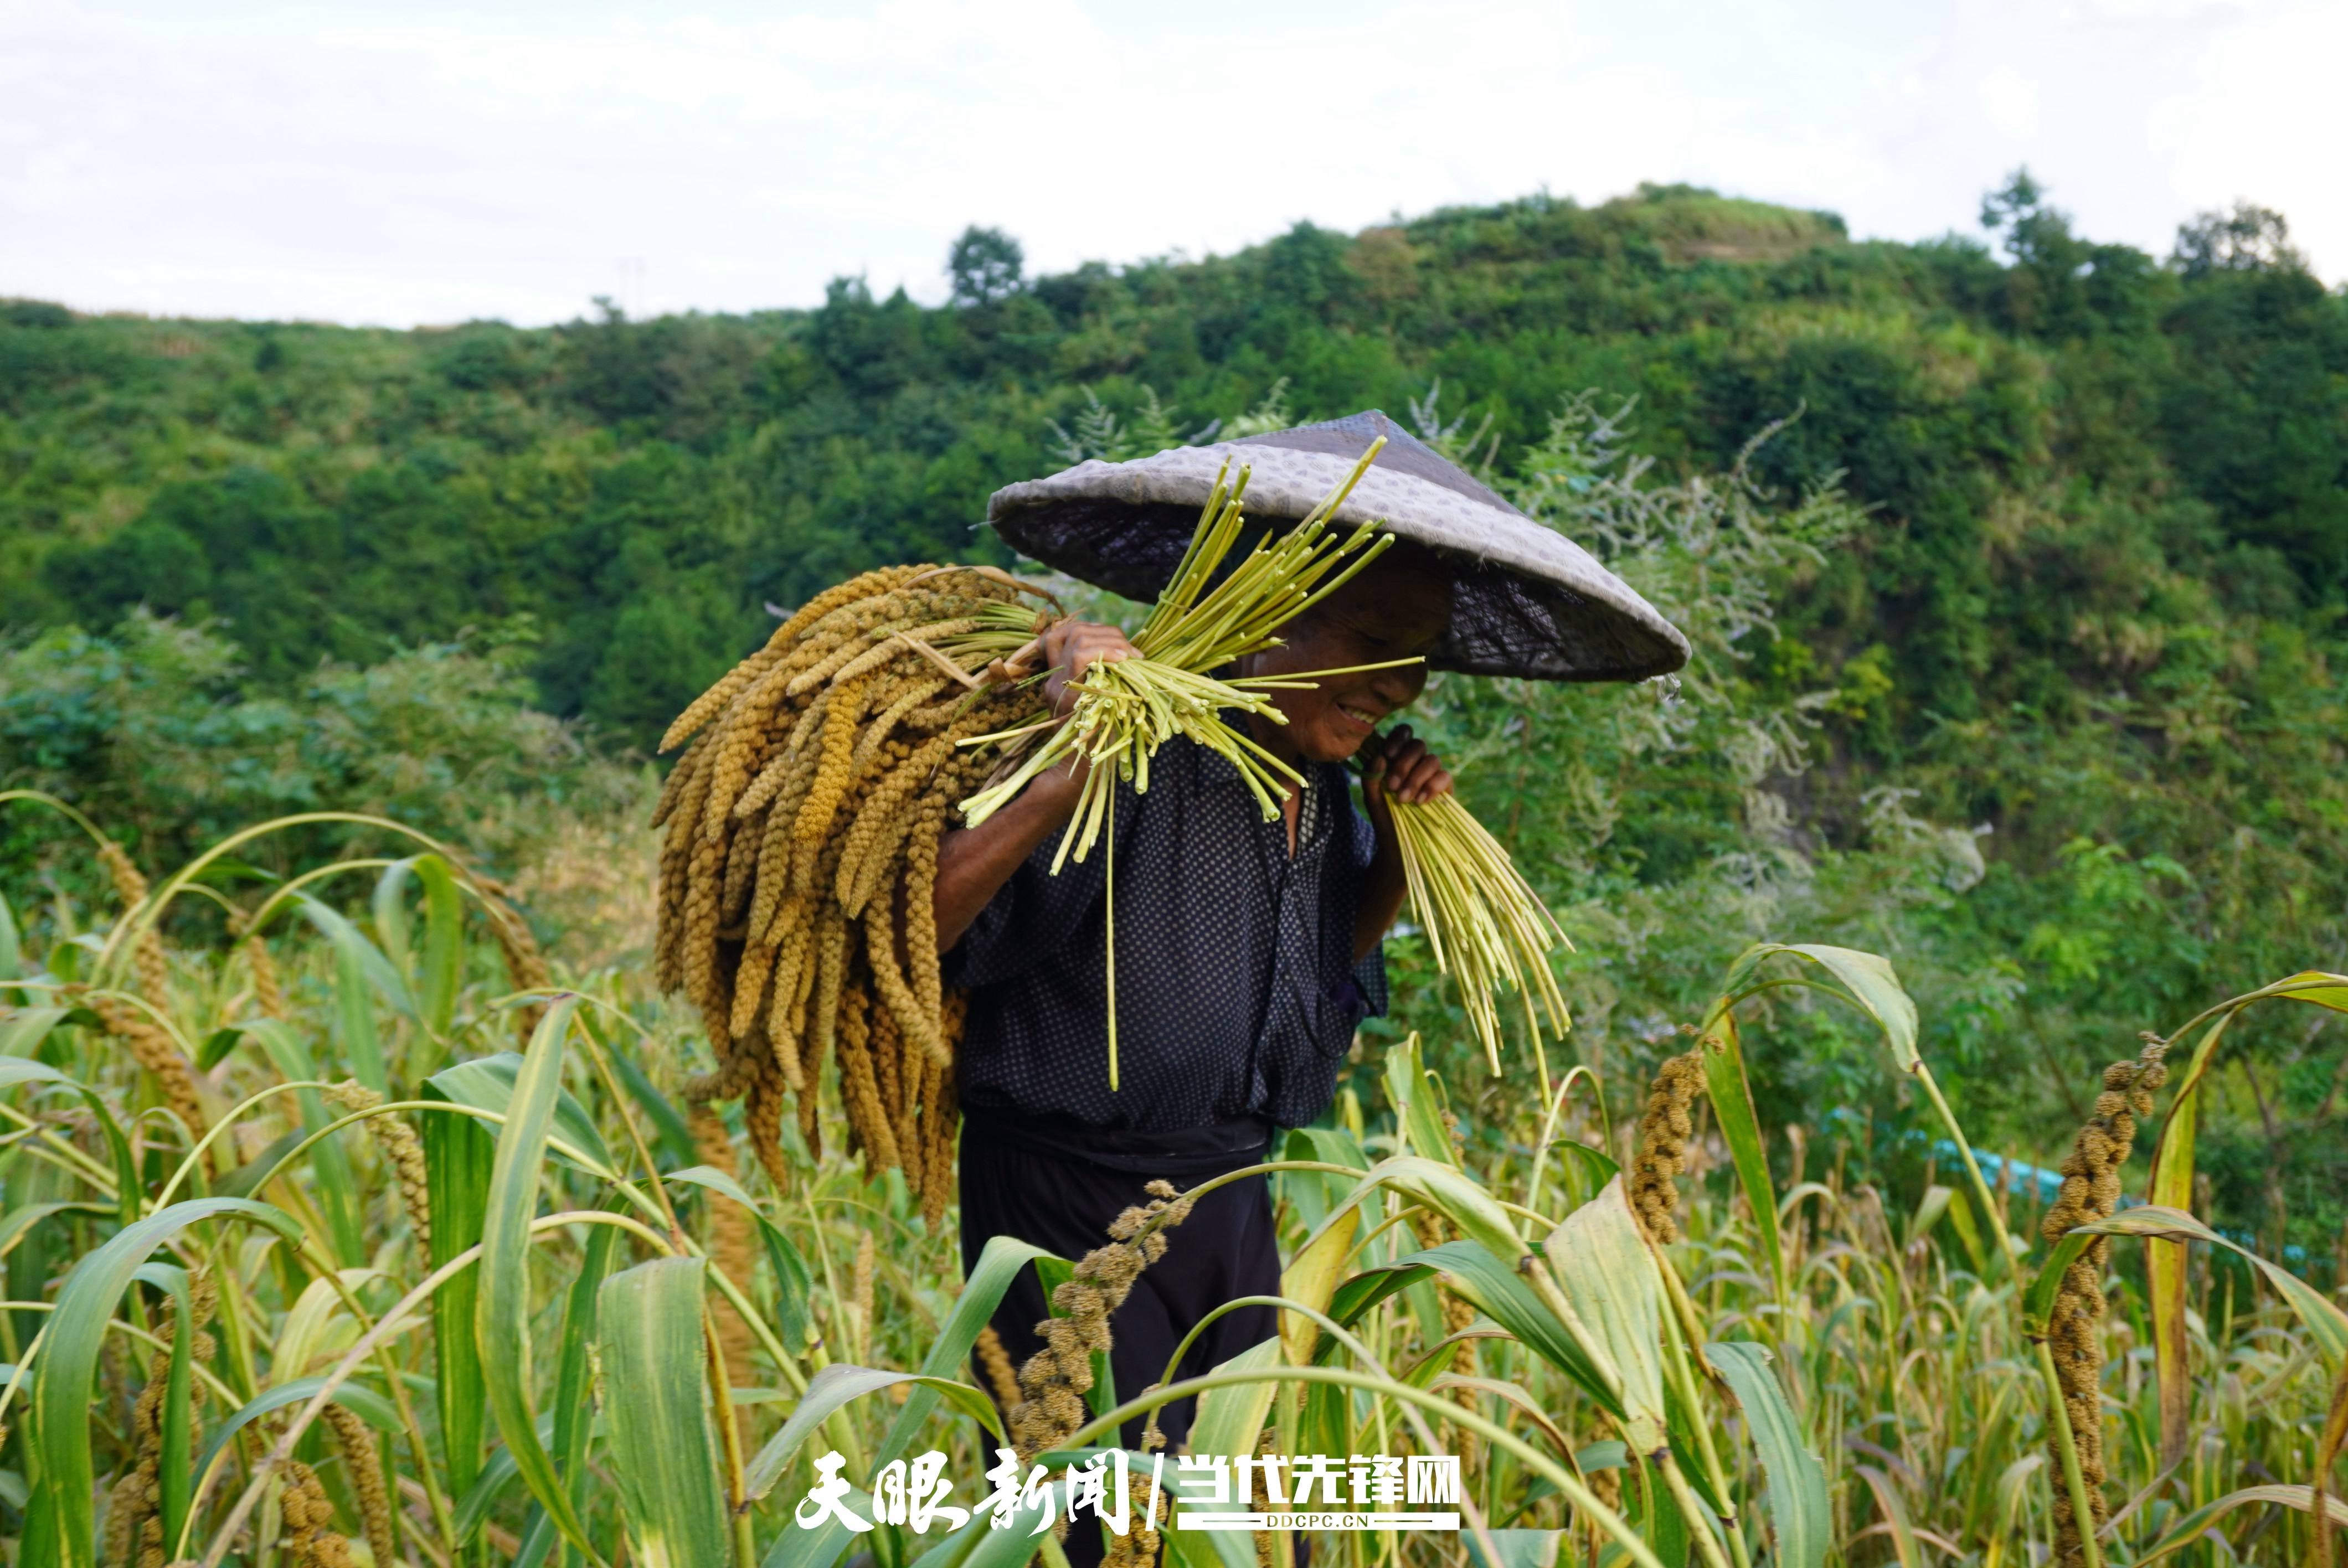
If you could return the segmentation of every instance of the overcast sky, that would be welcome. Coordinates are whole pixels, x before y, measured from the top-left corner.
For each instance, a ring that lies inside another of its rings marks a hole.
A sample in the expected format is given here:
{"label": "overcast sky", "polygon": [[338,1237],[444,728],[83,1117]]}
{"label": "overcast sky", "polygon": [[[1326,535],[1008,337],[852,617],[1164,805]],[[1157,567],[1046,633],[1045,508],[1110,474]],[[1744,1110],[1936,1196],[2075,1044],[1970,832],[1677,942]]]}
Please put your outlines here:
{"label": "overcast sky", "polygon": [[897,0],[877,5],[351,5],[114,4],[0,0],[0,293],[160,313],[408,324],[497,316],[525,324],[571,318],[607,293],[635,313],[809,304],[841,272],[937,300],[947,244],[966,222],[999,224],[1025,243],[1031,272],[1174,251],[1226,251],[1306,219],[1346,230],[1436,207],[1549,191],[1593,203],[1653,179],[1841,212],[1857,236],[1914,239],[1975,227],[1980,195],[2025,162],[2088,234],[2167,253],[2178,222],[2240,196],[2280,209],[2325,278],[2348,274],[2348,177],[2341,173],[2340,67],[2348,56],[2348,4],[2192,0],[1593,0],[1107,5],[1071,0]]}

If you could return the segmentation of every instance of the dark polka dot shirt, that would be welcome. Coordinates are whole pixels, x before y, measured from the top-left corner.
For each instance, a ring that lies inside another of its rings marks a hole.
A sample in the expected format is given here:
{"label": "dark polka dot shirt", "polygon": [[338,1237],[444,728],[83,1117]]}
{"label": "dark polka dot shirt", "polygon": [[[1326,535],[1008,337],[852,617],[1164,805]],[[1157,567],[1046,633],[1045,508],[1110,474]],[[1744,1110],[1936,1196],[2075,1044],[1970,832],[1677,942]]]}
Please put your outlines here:
{"label": "dark polka dot shirt", "polygon": [[1085,861],[1049,870],[1060,839],[1052,835],[1001,889],[945,960],[945,979],[971,992],[957,1076],[965,1107],[1116,1131],[1173,1132],[1253,1117],[1292,1128],[1317,1120],[1333,1099],[1335,1073],[1361,1019],[1386,1008],[1382,948],[1357,966],[1351,958],[1355,914],[1375,844],[1372,826],[1354,807],[1346,772],[1337,764],[1309,765],[1293,857],[1279,818],[1267,822],[1237,770],[1208,749],[1177,738],[1154,755],[1146,794],[1120,784],[1115,804],[1114,888],[1120,1071],[1116,1091],[1107,1081],[1106,876],[1110,866],[1107,832]]}

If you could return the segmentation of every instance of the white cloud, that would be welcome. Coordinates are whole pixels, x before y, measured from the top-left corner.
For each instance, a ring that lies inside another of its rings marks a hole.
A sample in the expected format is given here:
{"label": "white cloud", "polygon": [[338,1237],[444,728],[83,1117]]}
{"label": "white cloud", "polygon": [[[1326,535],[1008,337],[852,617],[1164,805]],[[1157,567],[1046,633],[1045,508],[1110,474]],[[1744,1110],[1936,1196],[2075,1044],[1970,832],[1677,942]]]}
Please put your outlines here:
{"label": "white cloud", "polygon": [[1447,8],[1199,1],[1180,11],[1065,0],[889,0],[871,5],[705,5],[689,13],[583,5],[439,10],[411,5],[78,5],[0,0],[0,290],[101,308],[380,322],[566,318],[609,292],[640,311],[808,303],[840,272],[936,298],[945,245],[966,221],[1001,223],[1026,243],[1032,270],[1239,247],[1303,218],[1352,229],[1400,211],[1550,190],[1595,201],[1646,180],[1684,179],[1845,214],[1857,233],[1912,239],[1970,224],[1981,193],[2025,160],[2090,233],[2164,250],[2178,221],[2242,194],[2282,208],[2327,276],[2348,262],[2348,220],[2329,161],[2328,68],[2348,45],[2341,9],[2176,0],[1958,0],[1911,8],[1823,0],[1603,6],[1591,0],[1459,0]]}

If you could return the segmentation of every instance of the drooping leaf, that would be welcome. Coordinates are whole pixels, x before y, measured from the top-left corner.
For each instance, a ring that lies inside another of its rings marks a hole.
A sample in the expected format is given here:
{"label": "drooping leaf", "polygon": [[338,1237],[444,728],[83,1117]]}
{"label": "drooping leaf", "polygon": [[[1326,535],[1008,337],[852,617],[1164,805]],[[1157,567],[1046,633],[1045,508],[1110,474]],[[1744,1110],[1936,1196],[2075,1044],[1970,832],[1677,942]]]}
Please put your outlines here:
{"label": "drooping leaf", "polygon": [[[1209,1389],[1200,1396],[1189,1440],[1192,1452],[1203,1454],[1241,1455],[1254,1454],[1278,1385],[1271,1378]],[[1281,1343],[1276,1337],[1261,1342],[1217,1365],[1211,1371],[1268,1370],[1281,1365]]]}
{"label": "drooping leaf", "polygon": [[1602,1370],[1518,1273],[1476,1243],[1460,1240],[1397,1259],[1395,1269],[1432,1266],[1449,1276],[1449,1286],[1540,1357],[1562,1371],[1607,1413],[1620,1419],[1625,1408]]}
{"label": "drooping leaf", "polygon": [[1397,1125],[1412,1152],[1424,1159],[1456,1165],[1456,1154],[1434,1094],[1430,1091],[1418,1037],[1416,1033],[1387,1050],[1384,1075],[1387,1094],[1396,1114]]}
{"label": "drooping leaf", "polygon": [[[525,1058],[513,1052],[503,1052],[451,1065],[432,1076],[427,1081],[445,1099],[503,1115],[507,1112]],[[558,1157],[602,1180],[615,1178],[617,1166],[594,1122],[575,1097],[557,1084],[551,1139],[561,1146],[552,1150]]]}
{"label": "drooping leaf", "polygon": [[1918,1014],[1889,960],[1876,954],[1827,945],[1762,943],[1746,949],[1731,967],[1723,987],[1725,999],[1738,999],[1762,961],[1775,955],[1792,955],[1825,968],[1842,985],[1845,993],[1881,1026],[1895,1061],[1902,1071],[1912,1072],[1921,1064],[1918,1048]]}
{"label": "drooping leaf", "polygon": [[1543,1246],[1562,1291],[1597,1344],[1584,1348],[1600,1351],[1610,1360],[1622,1401],[1626,1440],[1636,1453],[1653,1453],[1664,1445],[1667,1432],[1661,1345],[1662,1281],[1619,1176],[1591,1203],[1573,1212],[1551,1232]]}
{"label": "drooping leaf", "polygon": [[[2133,1568],[2145,1568],[2196,1543],[2205,1543],[2210,1528],[2229,1512],[2255,1504],[2279,1505],[2312,1514],[2315,1509],[2313,1490],[2306,1485],[2265,1484],[2241,1489],[2219,1497],[2184,1515],[2156,1542],[2133,1560]],[[2348,1501],[2329,1496],[2325,1506],[2334,1525],[2348,1525]]]}
{"label": "drooping leaf", "polygon": [[2348,1358],[2348,1314],[2295,1275],[2219,1234],[2182,1210],[2149,1204],[2121,1211],[2108,1219],[2078,1226],[2070,1235],[2128,1235],[2168,1239],[2188,1238],[2227,1247],[2252,1263],[2296,1312],[2329,1369],[2336,1374]]}
{"label": "drooping leaf", "polygon": [[0,1056],[30,1058],[56,1026],[68,1018],[75,1009],[61,1006],[26,1007],[5,1018],[0,1018]]}
{"label": "drooping leaf", "polygon": [[[777,1316],[780,1331],[778,1337],[786,1348],[797,1352],[808,1344],[812,1323],[808,1304],[813,1283],[803,1256],[789,1235],[769,1219],[733,1175],[702,1164],[671,1173],[664,1180],[699,1185],[722,1194],[743,1207],[758,1225],[777,1286]],[[752,1282],[735,1281],[747,1294]]]}
{"label": "drooping leaf", "polygon": [[[991,1237],[920,1367],[922,1376],[958,1383],[978,1337],[1022,1266],[1064,1262],[1044,1249],[1009,1236]],[[942,1397],[937,1388],[917,1384],[885,1435],[873,1460],[876,1469],[903,1455]]]}
{"label": "drooping leaf", "polygon": [[904,1385],[930,1391],[933,1404],[940,1398],[999,1437],[999,1419],[988,1397],[973,1387],[945,1378],[835,1363],[819,1371],[781,1430],[762,1448],[747,1469],[747,1491],[753,1498],[764,1497],[829,1415],[856,1399],[885,1389]]}
{"label": "drooping leaf", "polygon": [[[322,1376],[294,1379],[272,1386],[209,1430],[205,1448],[193,1471],[198,1479],[210,1476],[238,1432],[257,1419],[284,1409],[306,1403],[325,1387],[325,1378]],[[377,1430],[387,1433],[398,1431],[401,1424],[396,1408],[387,1397],[361,1383],[347,1380],[335,1387],[332,1402],[352,1411]]]}
{"label": "drooping leaf", "polygon": [[100,1347],[121,1296],[151,1253],[192,1224],[212,1217],[238,1217],[262,1225],[289,1245],[299,1245],[302,1228],[294,1217],[273,1206],[241,1199],[212,1197],[180,1203],[126,1227],[78,1262],[59,1290],[33,1393],[39,1471],[36,1490],[54,1523],[58,1554],[65,1563],[94,1563],[93,1377]]}

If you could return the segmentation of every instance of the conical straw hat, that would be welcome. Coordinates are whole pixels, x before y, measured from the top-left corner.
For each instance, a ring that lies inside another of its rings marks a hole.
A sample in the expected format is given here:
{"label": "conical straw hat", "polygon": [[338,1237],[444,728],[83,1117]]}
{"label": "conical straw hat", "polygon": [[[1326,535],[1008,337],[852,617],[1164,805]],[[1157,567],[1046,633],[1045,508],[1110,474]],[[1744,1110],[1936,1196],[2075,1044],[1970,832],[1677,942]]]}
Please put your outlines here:
{"label": "conical straw hat", "polygon": [[1153,599],[1177,566],[1222,466],[1251,468],[1245,505],[1253,518],[1301,518],[1342,481],[1375,436],[1388,443],[1334,518],[1341,523],[1376,522],[1437,551],[1453,574],[1452,622],[1430,663],[1466,672],[1564,681],[1638,680],[1677,670],[1690,654],[1687,640],[1634,589],[1572,541],[1531,519],[1375,409],[1323,423],[1115,463],[1090,459],[1055,475],[1006,487],[992,497],[988,518],[1007,543],[1045,564],[1133,599]]}

